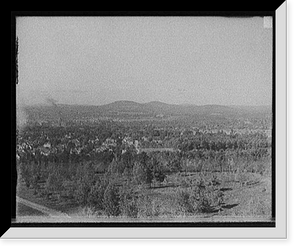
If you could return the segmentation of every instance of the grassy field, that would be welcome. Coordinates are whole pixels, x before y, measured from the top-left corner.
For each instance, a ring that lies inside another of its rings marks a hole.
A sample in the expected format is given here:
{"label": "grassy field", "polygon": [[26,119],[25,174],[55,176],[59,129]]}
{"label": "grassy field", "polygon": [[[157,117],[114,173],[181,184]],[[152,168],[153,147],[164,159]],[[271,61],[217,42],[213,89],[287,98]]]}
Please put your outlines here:
{"label": "grassy field", "polygon": [[[138,210],[137,218],[128,218],[128,216],[109,217],[100,211],[97,211],[91,207],[81,207],[71,200],[60,199],[58,200],[50,200],[38,195],[34,189],[27,188],[24,184],[19,183],[17,195],[23,198],[50,208],[66,213],[72,218],[66,221],[90,221],[94,222],[110,221],[149,221],[151,222],[180,221],[241,221],[252,220],[265,221],[271,220],[272,211],[271,186],[271,179],[270,175],[263,175],[247,172],[238,174],[217,172],[213,173],[181,172],[180,173],[168,175],[164,182],[160,183],[153,183],[151,187],[145,187],[139,190],[139,200],[137,204]],[[200,212],[188,210],[192,201],[182,204],[180,196],[185,192],[189,192],[191,198],[193,185],[201,180],[210,183],[212,183],[207,181],[216,181],[214,186],[211,186],[214,192],[222,193],[222,200],[221,204],[211,203],[212,207],[206,211]],[[45,216],[39,212],[21,205],[16,213],[20,217],[28,214],[36,219],[45,221]]]}

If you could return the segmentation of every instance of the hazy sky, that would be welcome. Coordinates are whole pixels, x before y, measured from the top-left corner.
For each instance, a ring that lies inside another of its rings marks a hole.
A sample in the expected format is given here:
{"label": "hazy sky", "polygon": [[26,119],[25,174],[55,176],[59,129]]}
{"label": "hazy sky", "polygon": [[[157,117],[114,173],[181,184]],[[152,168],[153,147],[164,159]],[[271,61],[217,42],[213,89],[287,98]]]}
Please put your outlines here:
{"label": "hazy sky", "polygon": [[17,88],[18,100],[25,104],[42,103],[51,98],[59,103],[76,104],[91,104],[100,105],[119,100],[130,100],[138,102],[160,101],[168,103],[179,104],[185,103],[202,105],[207,104],[234,105],[270,105],[272,101],[272,30],[262,17],[245,18],[203,17],[19,17],[17,21],[17,35],[19,39],[19,84]]}

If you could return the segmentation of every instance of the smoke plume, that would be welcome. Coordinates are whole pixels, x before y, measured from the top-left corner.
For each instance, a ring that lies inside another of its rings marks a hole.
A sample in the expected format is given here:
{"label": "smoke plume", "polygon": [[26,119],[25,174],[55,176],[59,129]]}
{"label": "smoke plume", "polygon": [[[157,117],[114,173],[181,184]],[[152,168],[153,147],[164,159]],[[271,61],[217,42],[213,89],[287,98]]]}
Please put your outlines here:
{"label": "smoke plume", "polygon": [[24,108],[20,106],[17,106],[16,117],[16,122],[17,120],[16,124],[18,125],[16,125],[19,130],[23,129],[26,125],[27,123],[28,117]]}
{"label": "smoke plume", "polygon": [[22,130],[26,125],[28,121],[28,116],[25,109],[25,104],[24,99],[21,94],[21,89],[20,91],[19,85],[17,85],[16,94],[16,125],[18,130]]}

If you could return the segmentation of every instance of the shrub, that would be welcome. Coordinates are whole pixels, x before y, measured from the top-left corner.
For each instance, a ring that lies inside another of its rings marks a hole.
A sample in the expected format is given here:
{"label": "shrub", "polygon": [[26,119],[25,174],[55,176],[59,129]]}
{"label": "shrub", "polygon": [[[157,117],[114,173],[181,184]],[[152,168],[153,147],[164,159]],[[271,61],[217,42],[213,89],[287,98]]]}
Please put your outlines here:
{"label": "shrub", "polygon": [[46,182],[45,189],[47,193],[56,192],[61,192],[63,188],[63,180],[59,173],[57,171],[53,170],[54,171],[51,171],[46,180]]}
{"label": "shrub", "polygon": [[98,211],[94,208],[89,206],[85,206],[81,208],[75,213],[78,216],[88,217],[91,218],[99,216],[98,215]]}
{"label": "shrub", "polygon": [[129,217],[136,218],[138,215],[139,210],[138,205],[138,194],[131,185],[123,185],[121,189],[120,190],[120,210],[122,214]]}
{"label": "shrub", "polygon": [[255,172],[263,176],[264,175],[268,175],[270,170],[270,168],[268,169],[267,167],[271,167],[271,165],[265,164],[261,162],[257,164],[256,167]]}
{"label": "shrub", "polygon": [[37,164],[33,163],[28,163],[30,164],[20,164],[18,171],[19,171],[20,175],[20,176],[24,181],[27,187],[37,188],[37,183],[40,177],[40,168]]}
{"label": "shrub", "polygon": [[150,184],[152,180],[151,174],[148,170],[147,172],[147,167],[142,164],[139,162],[135,162],[133,166],[133,175],[134,181],[138,184]]}
{"label": "shrub", "polygon": [[74,181],[70,180],[64,180],[62,185],[63,187],[63,189],[62,196],[70,198],[73,198],[74,197],[75,185]]}
{"label": "shrub", "polygon": [[104,179],[100,179],[102,180],[98,180],[94,185],[92,185],[88,195],[87,202],[88,205],[95,208],[97,210],[103,210],[104,208],[104,194],[106,189],[108,185],[108,180]]}
{"label": "shrub", "polygon": [[77,180],[75,183],[76,186],[74,192],[74,197],[77,203],[83,206],[85,206],[87,203],[88,198],[91,187],[92,186],[83,179],[81,180]]}
{"label": "shrub", "polygon": [[114,176],[112,175],[117,174],[119,169],[119,165],[116,159],[113,159],[111,163],[109,164],[106,174],[109,176]]}
{"label": "shrub", "polygon": [[143,218],[147,218],[157,216],[160,214],[160,209],[159,202],[149,195],[147,194],[142,194],[138,199],[138,216]]}
{"label": "shrub", "polygon": [[141,185],[146,184],[147,184],[150,188],[152,183],[155,179],[158,182],[163,182],[166,176],[162,165],[160,161],[159,162],[155,156],[148,157],[146,154],[142,153],[144,154],[140,156],[139,161],[134,162],[133,167],[133,175],[135,182]]}
{"label": "shrub", "polygon": [[193,212],[200,213],[209,213],[213,211],[214,209],[214,195],[212,190],[208,189],[199,190],[199,188],[195,188],[192,192],[191,196],[190,197],[191,204],[193,207]]}
{"label": "shrub", "polygon": [[30,185],[30,170],[28,169],[28,165],[26,165],[22,163],[20,163],[17,168],[18,168],[18,174],[20,178],[22,178],[28,188]]}
{"label": "shrub", "polygon": [[94,176],[94,171],[93,164],[89,162],[85,166],[81,167],[77,167],[76,174],[74,177],[75,188],[74,193],[74,197],[78,204],[84,206],[88,203],[88,199],[91,188],[93,184]]}
{"label": "shrub", "polygon": [[116,216],[120,215],[121,211],[120,210],[120,204],[119,189],[115,182],[113,181],[111,181],[108,185],[104,193],[103,201],[104,209],[105,213],[109,216]]}
{"label": "shrub", "polygon": [[184,213],[193,212],[193,208],[190,201],[190,192],[189,194],[188,190],[180,190],[178,193],[177,203],[180,209],[180,211]]}
{"label": "shrub", "polygon": [[153,216],[152,209],[152,201],[151,197],[147,194],[142,194],[138,199],[138,209],[139,207],[138,216],[141,217],[151,217]]}
{"label": "shrub", "polygon": [[176,156],[176,157],[171,159],[168,163],[167,166],[169,171],[173,173],[174,171],[174,173],[178,172],[182,169],[181,165],[180,158]]}
{"label": "shrub", "polygon": [[160,215],[161,214],[161,210],[162,206],[160,201],[155,199],[152,201],[152,215],[156,217]]}
{"label": "shrub", "polygon": [[[220,191],[217,187],[213,185],[207,187],[202,179],[194,184],[191,189],[187,189],[179,191],[177,200],[179,205],[184,213],[209,213],[214,211],[223,204],[224,198],[223,200],[224,195],[222,191]],[[212,182],[208,183],[212,185]]]}
{"label": "shrub", "polygon": [[125,167],[125,168],[122,175],[124,178],[131,179],[133,175],[133,169],[129,167]]}
{"label": "shrub", "polygon": [[158,170],[154,172],[154,179],[159,182],[161,182],[159,183],[163,182],[166,176],[164,172],[162,170]]}

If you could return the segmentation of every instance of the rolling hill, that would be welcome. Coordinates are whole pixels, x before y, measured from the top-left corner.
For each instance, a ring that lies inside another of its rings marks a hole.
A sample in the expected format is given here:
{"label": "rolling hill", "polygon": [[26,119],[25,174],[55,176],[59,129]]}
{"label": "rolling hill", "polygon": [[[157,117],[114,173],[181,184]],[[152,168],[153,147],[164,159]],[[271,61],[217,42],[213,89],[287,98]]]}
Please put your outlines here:
{"label": "rolling hill", "polygon": [[220,116],[224,117],[241,116],[265,116],[273,114],[271,106],[234,106],[212,105],[187,105],[169,104],[157,101],[154,101],[146,103],[140,103],[132,101],[122,100],[103,105],[68,105],[64,104],[31,106],[26,107],[25,110],[27,114],[35,117],[41,117],[49,119],[53,118],[62,117],[65,119],[100,117],[110,116],[117,117],[123,117],[130,116],[130,118],[137,117],[154,117],[158,115],[169,116]]}
{"label": "rolling hill", "polygon": [[174,114],[178,115],[185,114],[192,114],[196,113],[196,114],[221,112],[229,112],[237,109],[231,107],[218,105],[206,105],[202,106],[192,105],[187,105],[169,104],[157,101],[154,101],[146,103],[139,103],[131,101],[117,101],[106,105],[98,106],[99,110],[111,111],[126,112],[124,111],[133,112],[153,113],[158,114],[162,113],[165,114]]}

